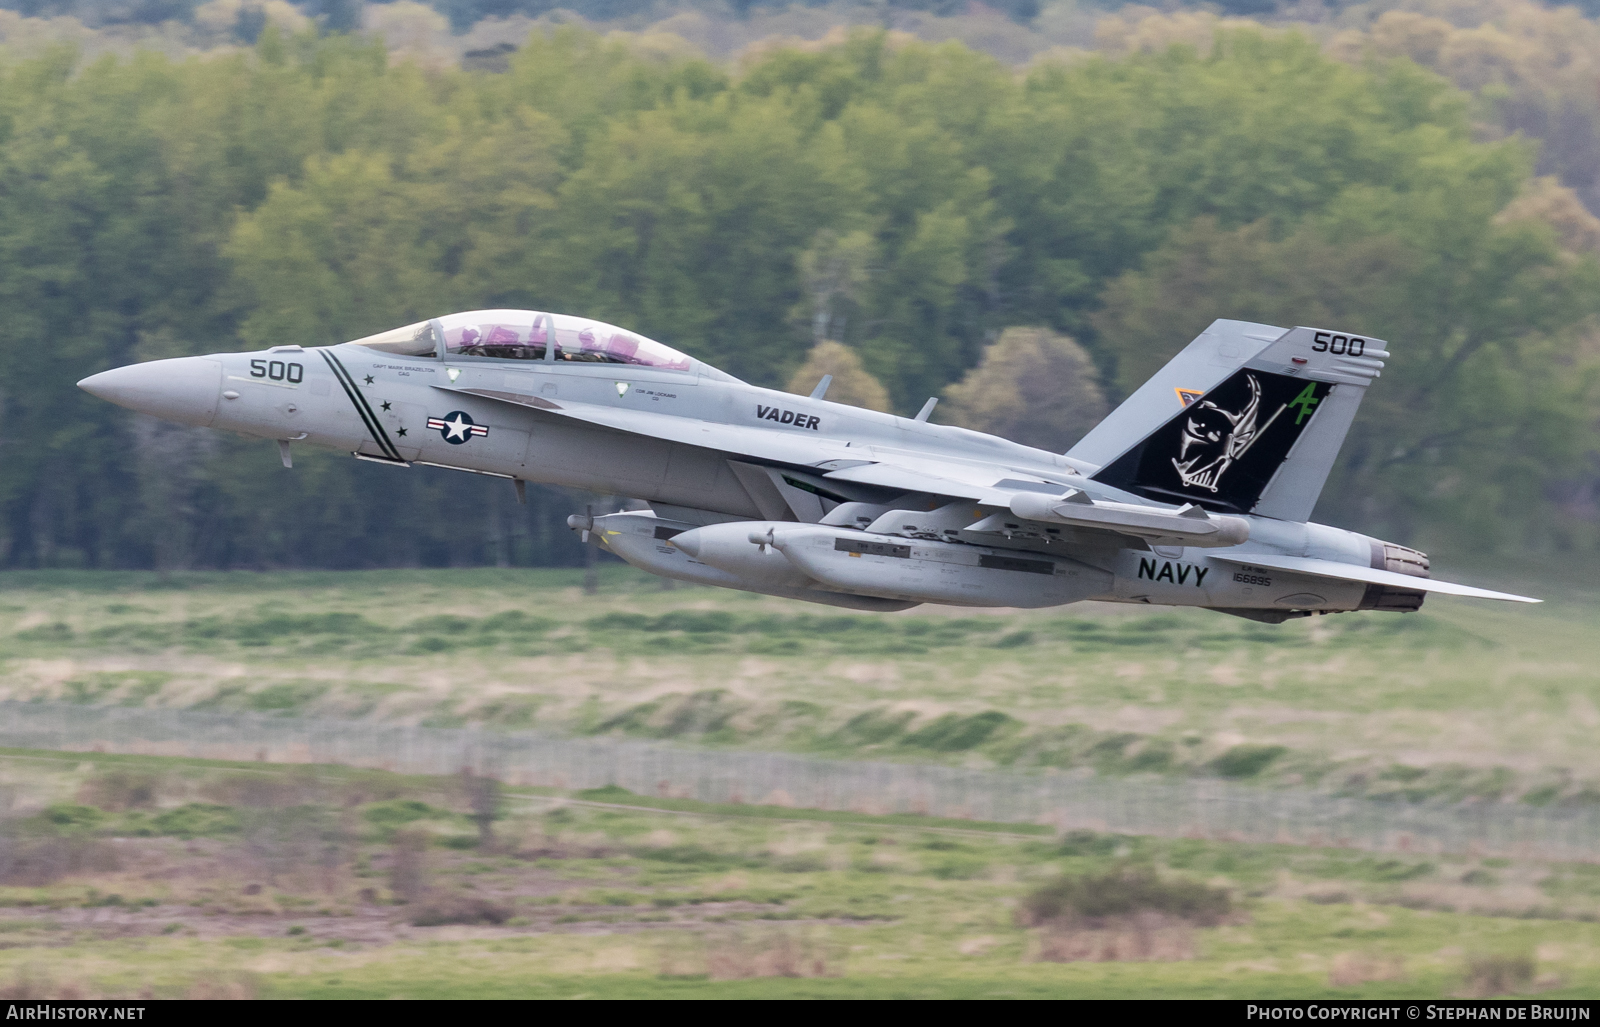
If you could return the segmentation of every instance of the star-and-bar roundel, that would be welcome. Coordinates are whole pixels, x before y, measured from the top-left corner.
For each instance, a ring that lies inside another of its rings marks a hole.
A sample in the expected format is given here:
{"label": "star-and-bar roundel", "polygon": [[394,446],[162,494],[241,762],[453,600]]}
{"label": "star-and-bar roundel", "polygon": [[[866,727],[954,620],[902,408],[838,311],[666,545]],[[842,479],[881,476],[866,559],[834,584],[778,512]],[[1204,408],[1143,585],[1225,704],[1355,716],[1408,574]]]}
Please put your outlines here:
{"label": "star-and-bar roundel", "polygon": [[476,424],[470,415],[463,411],[453,411],[442,418],[430,417],[427,421],[427,428],[440,431],[443,440],[454,445],[462,445],[475,436],[486,436],[490,433],[488,427]]}

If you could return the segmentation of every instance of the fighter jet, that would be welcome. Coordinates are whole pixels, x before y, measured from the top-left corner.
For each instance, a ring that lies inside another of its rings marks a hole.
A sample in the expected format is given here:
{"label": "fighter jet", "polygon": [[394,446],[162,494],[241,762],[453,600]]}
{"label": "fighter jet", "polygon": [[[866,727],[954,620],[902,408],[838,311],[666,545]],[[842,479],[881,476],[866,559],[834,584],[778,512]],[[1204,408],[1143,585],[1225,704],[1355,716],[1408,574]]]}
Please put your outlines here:
{"label": "fighter jet", "polygon": [[1389,354],[1382,340],[1345,332],[1217,320],[1072,448],[1062,455],[928,420],[933,399],[912,419],[827,401],[827,376],[807,397],[756,387],[633,331],[575,316],[518,310],[482,310],[453,314],[333,346],[279,345],[267,350],[160,360],[104,371],[78,383],[94,396],[161,418],[276,441],[286,468],[294,444],[329,448],[394,468],[441,467],[511,479],[521,498],[527,481],[628,498],[630,510],[569,518],[569,527],[636,567],[664,577],[861,610],[894,611],[925,603],[980,607],[1046,608],[1085,600],[1198,607],[1269,623],[1348,610],[1414,611],[1429,593],[1525,602],[1539,600],[1435,580],[1422,552],[1309,520],[1344,437]]}

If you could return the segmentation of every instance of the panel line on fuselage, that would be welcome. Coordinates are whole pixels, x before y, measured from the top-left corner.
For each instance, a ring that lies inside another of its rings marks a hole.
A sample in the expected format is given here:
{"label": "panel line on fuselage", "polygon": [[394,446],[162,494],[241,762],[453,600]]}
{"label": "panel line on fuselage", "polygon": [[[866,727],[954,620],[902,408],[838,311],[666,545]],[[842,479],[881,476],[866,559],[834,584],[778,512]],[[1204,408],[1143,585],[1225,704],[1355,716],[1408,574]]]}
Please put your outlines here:
{"label": "panel line on fuselage", "polygon": [[355,384],[353,378],[336,356],[325,350],[319,350],[320,354],[328,364],[353,404],[372,437],[386,456],[395,461],[403,463],[403,459],[389,438],[381,423]]}

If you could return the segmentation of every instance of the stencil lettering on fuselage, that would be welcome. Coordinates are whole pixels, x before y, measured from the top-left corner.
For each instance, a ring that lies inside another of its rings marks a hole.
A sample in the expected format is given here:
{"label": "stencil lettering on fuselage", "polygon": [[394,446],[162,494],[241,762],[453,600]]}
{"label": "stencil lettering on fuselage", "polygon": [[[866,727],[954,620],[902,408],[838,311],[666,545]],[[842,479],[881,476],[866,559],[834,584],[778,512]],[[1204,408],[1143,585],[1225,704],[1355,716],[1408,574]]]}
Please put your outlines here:
{"label": "stencil lettering on fuselage", "polygon": [[758,419],[777,422],[786,425],[815,431],[819,429],[819,417],[771,406],[756,405]]}
{"label": "stencil lettering on fuselage", "polygon": [[1196,587],[1202,587],[1205,578],[1210,572],[1210,568],[1176,561],[1141,558],[1137,578],[1182,585],[1192,584]]}

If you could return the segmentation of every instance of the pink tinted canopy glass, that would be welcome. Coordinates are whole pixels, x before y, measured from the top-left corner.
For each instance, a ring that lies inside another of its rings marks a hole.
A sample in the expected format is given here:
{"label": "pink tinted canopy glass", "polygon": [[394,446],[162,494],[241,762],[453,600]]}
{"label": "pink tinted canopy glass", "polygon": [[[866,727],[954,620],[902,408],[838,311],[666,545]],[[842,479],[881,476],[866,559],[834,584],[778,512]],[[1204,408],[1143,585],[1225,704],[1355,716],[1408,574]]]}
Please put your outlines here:
{"label": "pink tinted canopy glass", "polygon": [[444,330],[446,355],[479,356],[506,359],[545,360],[548,347],[554,342],[554,361],[626,364],[670,371],[689,371],[691,358],[664,345],[605,323],[561,315],[519,310],[490,310],[459,313],[439,319]]}

